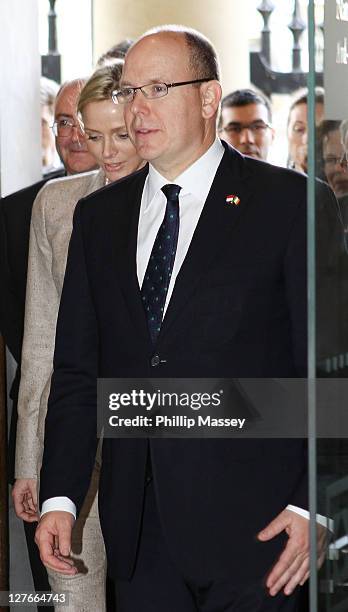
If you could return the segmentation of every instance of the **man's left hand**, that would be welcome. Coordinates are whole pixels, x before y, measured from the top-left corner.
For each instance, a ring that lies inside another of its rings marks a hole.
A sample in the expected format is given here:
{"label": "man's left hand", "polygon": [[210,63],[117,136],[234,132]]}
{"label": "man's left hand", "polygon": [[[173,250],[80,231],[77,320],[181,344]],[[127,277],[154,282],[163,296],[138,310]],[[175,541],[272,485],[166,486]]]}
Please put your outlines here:
{"label": "man's left hand", "polygon": [[[264,542],[271,539],[285,530],[288,536],[288,541],[283,551],[268,577],[266,582],[270,595],[275,596],[282,588],[286,595],[290,595],[298,585],[303,585],[309,576],[310,541],[309,530],[309,520],[294,512],[286,509],[282,512],[257,535],[258,539]],[[327,538],[327,529],[317,523],[317,538],[318,568],[321,567],[325,557]]]}

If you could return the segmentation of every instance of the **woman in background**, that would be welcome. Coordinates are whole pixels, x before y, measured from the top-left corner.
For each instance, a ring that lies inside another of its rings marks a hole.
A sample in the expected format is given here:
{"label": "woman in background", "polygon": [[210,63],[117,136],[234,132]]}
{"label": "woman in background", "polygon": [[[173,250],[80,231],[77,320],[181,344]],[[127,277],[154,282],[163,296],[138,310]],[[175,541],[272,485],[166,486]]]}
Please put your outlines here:
{"label": "woman in background", "polygon": [[[111,96],[113,90],[118,88],[123,62],[120,60],[111,65],[98,69],[87,82],[81,92],[78,107],[83,125],[70,125],[66,119],[58,120],[57,131],[61,138],[68,137],[72,129],[84,130],[88,148],[100,166],[100,170],[52,181],[46,184],[39,193],[34,203],[31,224],[25,319],[20,389],[19,394],[16,457],[16,480],[13,491],[13,499],[17,516],[28,522],[38,521],[38,480],[42,458],[44,439],[44,428],[53,362],[56,323],[65,270],[74,210],[78,200],[110,182],[117,180],[142,167],[143,163],[128,137],[123,118],[123,107],[113,103]],[[100,467],[100,448],[98,450],[89,490],[80,514],[74,526],[71,557],[78,559],[79,573],[73,576],[66,576],[48,568],[49,579],[53,592],[69,592],[69,606],[61,606],[55,603],[55,610],[80,612],[89,610],[101,612],[105,610],[105,589],[106,569],[105,550],[98,517],[97,493]],[[74,451],[72,447],[70,460],[74,461]]]}
{"label": "woman in background", "polygon": [[[295,92],[289,111],[287,131],[288,143],[288,167],[307,174],[308,164],[308,89],[303,89]],[[322,119],[324,114],[324,90],[319,87],[315,87],[315,120],[317,126]]]}

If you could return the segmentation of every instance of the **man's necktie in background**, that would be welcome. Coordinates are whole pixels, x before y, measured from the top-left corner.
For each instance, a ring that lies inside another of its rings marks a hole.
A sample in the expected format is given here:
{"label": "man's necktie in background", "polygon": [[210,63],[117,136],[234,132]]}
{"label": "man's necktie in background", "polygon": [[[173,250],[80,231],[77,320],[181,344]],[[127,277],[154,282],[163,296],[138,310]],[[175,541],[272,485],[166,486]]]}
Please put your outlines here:
{"label": "man's necktie in background", "polygon": [[179,194],[181,187],[174,184],[168,184],[163,186],[162,190],[167,199],[165,215],[156,237],[151,253],[141,290],[141,296],[147,319],[149,330],[153,344],[156,342],[162,322],[166,297],[174,263],[177,246],[179,227]]}

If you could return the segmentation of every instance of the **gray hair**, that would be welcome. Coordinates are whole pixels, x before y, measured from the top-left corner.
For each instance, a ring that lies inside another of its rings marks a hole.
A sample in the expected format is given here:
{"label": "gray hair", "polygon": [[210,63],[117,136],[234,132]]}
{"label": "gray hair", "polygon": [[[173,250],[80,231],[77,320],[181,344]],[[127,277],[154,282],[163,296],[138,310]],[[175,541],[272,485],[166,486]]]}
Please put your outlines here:
{"label": "gray hair", "polygon": [[59,84],[55,81],[46,77],[42,76],[40,78],[40,101],[41,105],[46,105],[53,109],[55,100],[60,88]]}

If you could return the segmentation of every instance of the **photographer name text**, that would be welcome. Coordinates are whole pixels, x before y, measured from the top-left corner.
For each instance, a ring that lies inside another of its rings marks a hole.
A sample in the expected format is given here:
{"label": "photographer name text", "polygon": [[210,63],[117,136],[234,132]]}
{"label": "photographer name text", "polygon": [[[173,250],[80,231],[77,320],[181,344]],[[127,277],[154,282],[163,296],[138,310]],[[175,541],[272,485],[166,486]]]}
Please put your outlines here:
{"label": "photographer name text", "polygon": [[245,426],[246,418],[214,418],[210,416],[203,416],[199,415],[194,417],[188,417],[184,415],[177,415],[171,416],[157,415],[153,417],[146,416],[122,417],[115,414],[109,418],[109,424],[111,427],[142,428],[160,427],[167,428],[169,427],[189,429],[193,427],[231,427],[241,429]]}

